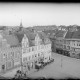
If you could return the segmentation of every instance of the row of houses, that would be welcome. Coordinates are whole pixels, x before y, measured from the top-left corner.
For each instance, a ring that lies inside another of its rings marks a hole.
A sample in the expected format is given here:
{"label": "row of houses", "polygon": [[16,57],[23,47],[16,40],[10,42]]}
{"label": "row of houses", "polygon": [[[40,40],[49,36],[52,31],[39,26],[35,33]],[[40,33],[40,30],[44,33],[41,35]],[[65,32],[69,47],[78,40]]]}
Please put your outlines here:
{"label": "row of houses", "polygon": [[[17,36],[19,37],[12,35],[4,35],[1,31],[0,36],[0,73],[4,73],[17,67],[23,66],[23,70],[26,71],[30,71],[30,69],[34,69],[35,67],[35,63],[38,63],[40,59],[44,59],[42,60],[47,61],[51,59],[51,42],[44,33],[38,32],[34,33],[34,36],[33,34],[27,35],[29,34],[25,33],[21,36],[21,34]],[[32,64],[32,68],[31,66]]]}
{"label": "row of houses", "polygon": [[66,55],[67,56],[75,57],[76,58],[80,58],[80,29],[78,28],[79,29],[75,28],[77,29],[75,30],[71,31],[73,30],[69,31],[65,31],[61,30],[57,31],[57,32],[54,37],[55,38],[50,39],[52,40],[52,51],[55,52]]}
{"label": "row of houses", "polygon": [[[11,69],[16,68],[14,67],[20,66],[21,62],[21,46],[17,45],[17,41],[15,37],[16,36],[8,35],[3,35],[1,32],[0,37],[0,73],[4,73]],[[15,42],[14,43],[14,41],[15,41]]]}

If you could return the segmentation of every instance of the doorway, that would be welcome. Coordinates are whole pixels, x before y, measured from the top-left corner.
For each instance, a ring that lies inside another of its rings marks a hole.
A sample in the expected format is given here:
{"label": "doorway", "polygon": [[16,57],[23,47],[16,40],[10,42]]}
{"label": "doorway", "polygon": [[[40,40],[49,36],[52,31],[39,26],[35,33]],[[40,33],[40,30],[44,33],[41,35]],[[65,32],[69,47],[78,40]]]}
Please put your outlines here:
{"label": "doorway", "polygon": [[5,69],[5,65],[2,65],[2,70],[4,73]]}

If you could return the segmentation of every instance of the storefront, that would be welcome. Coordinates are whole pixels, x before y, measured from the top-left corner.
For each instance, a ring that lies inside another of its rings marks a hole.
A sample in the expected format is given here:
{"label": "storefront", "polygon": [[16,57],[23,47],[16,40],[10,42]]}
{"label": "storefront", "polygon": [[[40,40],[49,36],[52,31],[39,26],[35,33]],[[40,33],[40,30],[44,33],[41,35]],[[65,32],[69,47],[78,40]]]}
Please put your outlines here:
{"label": "storefront", "polygon": [[14,68],[13,64],[13,60],[10,60],[6,62],[6,69],[8,70]]}
{"label": "storefront", "polygon": [[6,63],[5,63],[1,65],[1,71],[2,73],[6,72]]}
{"label": "storefront", "polygon": [[63,50],[63,55],[67,56],[71,56],[70,55],[69,51]]}
{"label": "storefront", "polygon": [[59,54],[63,54],[63,50],[62,49],[58,49],[57,47],[56,52]]}

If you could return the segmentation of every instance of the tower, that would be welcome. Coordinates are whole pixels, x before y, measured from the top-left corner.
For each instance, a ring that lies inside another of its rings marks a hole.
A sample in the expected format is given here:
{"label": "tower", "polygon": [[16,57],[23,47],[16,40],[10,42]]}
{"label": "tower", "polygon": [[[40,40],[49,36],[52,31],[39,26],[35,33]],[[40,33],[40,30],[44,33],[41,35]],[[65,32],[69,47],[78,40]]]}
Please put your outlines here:
{"label": "tower", "polygon": [[22,23],[22,19],[21,18],[20,27],[23,27]]}

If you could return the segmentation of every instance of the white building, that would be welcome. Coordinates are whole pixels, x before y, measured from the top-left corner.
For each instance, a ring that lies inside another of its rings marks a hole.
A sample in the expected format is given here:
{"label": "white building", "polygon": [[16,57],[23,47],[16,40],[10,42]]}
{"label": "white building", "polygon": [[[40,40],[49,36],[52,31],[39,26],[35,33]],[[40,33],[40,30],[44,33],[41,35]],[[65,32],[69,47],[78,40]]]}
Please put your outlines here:
{"label": "white building", "polygon": [[[25,33],[24,36],[22,40],[22,59],[23,71],[27,71],[31,70],[35,68],[35,63],[38,63],[40,60],[41,59],[47,60],[47,62],[50,58],[51,60],[51,43],[49,39],[48,38],[44,38],[44,40],[40,37],[45,37],[40,35],[42,34],[38,33],[37,33],[34,40],[31,41],[31,39],[30,41],[26,35]],[[31,44],[32,42],[32,46]]]}

